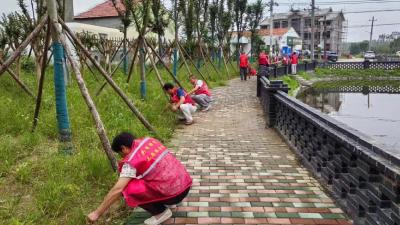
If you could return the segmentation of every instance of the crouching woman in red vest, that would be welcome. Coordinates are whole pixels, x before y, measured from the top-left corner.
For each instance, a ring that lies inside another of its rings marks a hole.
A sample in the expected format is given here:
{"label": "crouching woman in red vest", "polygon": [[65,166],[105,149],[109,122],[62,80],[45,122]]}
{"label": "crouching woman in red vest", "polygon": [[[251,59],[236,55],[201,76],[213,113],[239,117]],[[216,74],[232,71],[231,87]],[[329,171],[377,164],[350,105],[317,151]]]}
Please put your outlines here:
{"label": "crouching woman in red vest", "polygon": [[145,221],[145,224],[152,225],[157,225],[167,220],[173,215],[169,208],[181,202],[187,195],[192,184],[192,180],[185,168],[158,140],[151,138],[135,139],[132,134],[124,132],[115,137],[112,144],[112,149],[123,157],[119,164],[119,169],[120,175],[117,182],[107,195],[99,207],[87,216],[91,222],[97,221],[100,216],[114,203],[119,199],[122,193],[128,206],[133,207],[140,207],[152,214],[153,216]]}

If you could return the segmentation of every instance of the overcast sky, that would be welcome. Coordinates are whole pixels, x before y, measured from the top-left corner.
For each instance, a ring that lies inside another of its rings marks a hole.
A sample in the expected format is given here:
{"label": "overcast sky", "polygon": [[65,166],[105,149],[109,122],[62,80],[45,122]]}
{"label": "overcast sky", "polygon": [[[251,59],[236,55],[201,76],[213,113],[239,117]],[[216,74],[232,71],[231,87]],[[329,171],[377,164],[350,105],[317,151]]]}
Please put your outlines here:
{"label": "overcast sky", "polygon": [[[384,3],[354,4],[337,4],[350,1],[338,0],[337,1],[331,0],[316,0],[316,5],[321,4],[319,7],[324,8],[330,7],[322,2],[333,2],[336,4],[331,7],[336,10],[342,10],[345,12],[386,9],[400,9],[400,0],[388,0]],[[378,24],[399,23],[400,11],[395,12],[379,12],[373,13],[351,14],[345,14],[345,17],[348,23],[349,27],[357,25],[366,25],[371,23],[369,20],[374,16],[378,20],[374,23]],[[361,27],[356,28],[348,28],[347,41],[352,41],[369,40],[370,27]],[[301,9],[310,8],[308,4],[306,4],[312,0],[276,0],[279,5],[276,9],[277,12],[287,12],[290,8],[290,3],[296,3],[293,8]],[[106,1],[104,0],[74,0],[75,15],[89,9],[97,4]],[[14,11],[18,8],[16,4],[17,0],[0,0],[1,4],[0,10],[0,14]],[[376,26],[374,30],[374,38],[383,33],[390,33],[393,31],[400,31],[400,25],[392,25],[390,26]],[[364,1],[375,1],[373,0],[357,0],[357,2]],[[168,3],[172,0],[163,0]]]}

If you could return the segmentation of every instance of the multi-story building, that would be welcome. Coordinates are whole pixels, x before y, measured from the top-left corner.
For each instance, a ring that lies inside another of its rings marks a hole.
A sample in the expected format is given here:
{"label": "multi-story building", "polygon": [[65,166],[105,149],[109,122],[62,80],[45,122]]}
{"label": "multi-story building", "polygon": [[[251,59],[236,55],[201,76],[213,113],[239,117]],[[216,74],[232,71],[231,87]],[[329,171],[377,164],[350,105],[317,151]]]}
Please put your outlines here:
{"label": "multi-story building", "polygon": [[[314,14],[315,22],[314,38],[315,42],[315,49],[319,48],[323,49],[324,48],[330,51],[335,51],[339,53],[342,43],[344,26],[343,23],[345,20],[343,13],[340,11],[334,11],[330,8],[326,9],[316,9]],[[287,13],[278,13],[273,15],[273,29],[282,28],[293,28],[299,34],[302,39],[303,50],[311,50],[311,11],[309,10],[292,10]],[[262,21],[260,25],[262,29],[269,29],[271,22],[271,18],[270,17]]]}
{"label": "multi-story building", "polygon": [[400,38],[400,32],[393,32],[390,34],[383,34],[379,35],[377,42],[380,43],[391,42],[399,38]]}

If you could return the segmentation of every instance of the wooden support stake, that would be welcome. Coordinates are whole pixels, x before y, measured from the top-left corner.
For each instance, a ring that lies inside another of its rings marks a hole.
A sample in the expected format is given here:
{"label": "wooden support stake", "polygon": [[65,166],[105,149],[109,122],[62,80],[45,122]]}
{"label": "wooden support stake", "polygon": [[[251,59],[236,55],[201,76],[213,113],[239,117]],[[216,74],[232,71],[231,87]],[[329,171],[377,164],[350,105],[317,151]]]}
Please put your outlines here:
{"label": "wooden support stake", "polygon": [[114,81],[107,73],[91,55],[89,51],[88,50],[84,48],[84,46],[80,41],[70,29],[62,20],[63,19],[59,18],[60,23],[64,29],[74,41],[82,50],[92,63],[100,72],[100,73],[107,81],[117,93],[123,100],[134,114],[149,131],[153,132],[156,136],[160,137],[153,127],[141,113],[134,105],[124,93]]}
{"label": "wooden support stake", "polygon": [[206,78],[205,77],[197,67],[191,57],[185,49],[178,43],[181,50],[183,52],[186,54],[189,60],[194,67],[200,75],[205,82],[206,82],[209,87],[210,87],[212,86],[208,83]]}
{"label": "wooden support stake", "polygon": [[128,77],[127,79],[127,83],[131,82],[130,81],[133,70],[134,69],[135,61],[137,57],[139,49],[138,46],[137,46],[135,50],[133,59],[129,69]]}
{"label": "wooden support stake", "polygon": [[42,30],[48,20],[48,17],[46,13],[38,25],[28,36],[14,52],[14,54],[4,62],[5,63],[0,66],[0,77],[7,69],[22,53],[25,48],[30,44],[33,39],[37,37],[37,36]]}
{"label": "wooden support stake", "polygon": [[188,73],[188,75],[189,77],[192,73],[188,65],[186,60],[185,55],[182,50],[178,41],[178,47],[177,45],[181,58],[182,58],[186,69]]}
{"label": "wooden support stake", "polygon": [[[206,57],[211,64],[215,71],[216,71],[217,75],[219,75],[219,71],[218,70],[214,64],[211,60],[209,56],[208,58],[209,55],[210,54],[206,52],[208,55],[207,57]],[[201,45],[200,48],[202,48]]]}
{"label": "wooden support stake", "polygon": [[43,89],[47,64],[48,47],[49,47],[51,39],[51,24],[49,19],[47,27],[47,32],[44,47],[43,57],[42,59],[41,72],[39,81],[38,92],[37,96],[35,109],[34,113],[34,117],[32,129],[32,132],[34,132],[38,122],[40,109],[41,105]]}
{"label": "wooden support stake", "polygon": [[[22,80],[20,80],[18,76],[8,67],[7,66],[6,70],[10,75],[23,90],[29,95],[33,98],[35,98],[35,96],[31,90],[24,84]],[[4,65],[4,61],[0,58],[0,66],[3,65]]]}
{"label": "wooden support stake", "polygon": [[[134,46],[133,46],[126,52],[125,52],[124,56],[122,58],[115,69],[114,69],[110,75],[110,77],[113,77],[114,73],[115,74],[119,67],[127,56],[131,50]],[[96,93],[96,97],[97,95],[98,97],[107,84],[107,82],[104,82],[103,84]]]}
{"label": "wooden support stake", "polygon": [[164,83],[160,74],[157,67],[156,68],[156,64],[152,55],[150,54],[148,46],[147,46],[146,42],[144,42],[144,46],[147,53],[148,51],[149,55],[148,53],[152,66],[153,67],[156,74],[158,80],[160,84],[161,88],[167,99],[169,101],[170,98],[168,94],[164,89]]}
{"label": "wooden support stake", "polygon": [[230,79],[230,74],[228,69],[227,64],[225,60],[225,58],[222,46],[220,48],[221,54],[224,64],[227,74],[228,79]]}
{"label": "wooden support stake", "polygon": [[150,48],[156,56],[160,61],[164,67],[165,67],[167,71],[171,76],[175,82],[179,87],[183,88],[183,87],[177,78],[176,78],[168,67],[158,54],[152,46],[148,44],[147,40],[145,40],[145,41]]}
{"label": "wooden support stake", "polygon": [[112,151],[110,143],[105,130],[104,125],[93,101],[87,88],[80,71],[78,65],[75,61],[72,55],[71,51],[66,43],[65,39],[61,36],[60,40],[63,45],[72,68],[74,71],[79,88],[84,99],[88,107],[96,126],[96,130],[101,141],[104,150],[107,156],[114,171],[116,171],[118,168],[116,159]]}

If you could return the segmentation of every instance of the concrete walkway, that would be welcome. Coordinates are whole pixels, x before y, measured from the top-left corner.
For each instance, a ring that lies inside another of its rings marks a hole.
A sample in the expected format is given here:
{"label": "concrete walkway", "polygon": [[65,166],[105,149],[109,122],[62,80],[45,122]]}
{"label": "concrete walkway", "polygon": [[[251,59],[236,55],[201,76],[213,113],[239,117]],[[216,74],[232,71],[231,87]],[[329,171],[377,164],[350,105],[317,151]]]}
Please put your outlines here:
{"label": "concrete walkway", "polygon": [[[189,196],[181,206],[174,210],[174,217],[164,224],[352,224],[343,213],[324,192],[318,182],[298,163],[294,154],[273,129],[266,129],[262,110],[256,96],[256,83],[254,78],[246,83],[236,79],[230,82],[229,86],[219,88],[213,91],[216,101],[212,110],[207,113],[198,113],[195,124],[189,127],[183,127],[176,132],[175,137],[169,147],[186,166],[194,179],[194,184]],[[148,214],[139,209],[132,214],[128,224],[140,224]]]}

